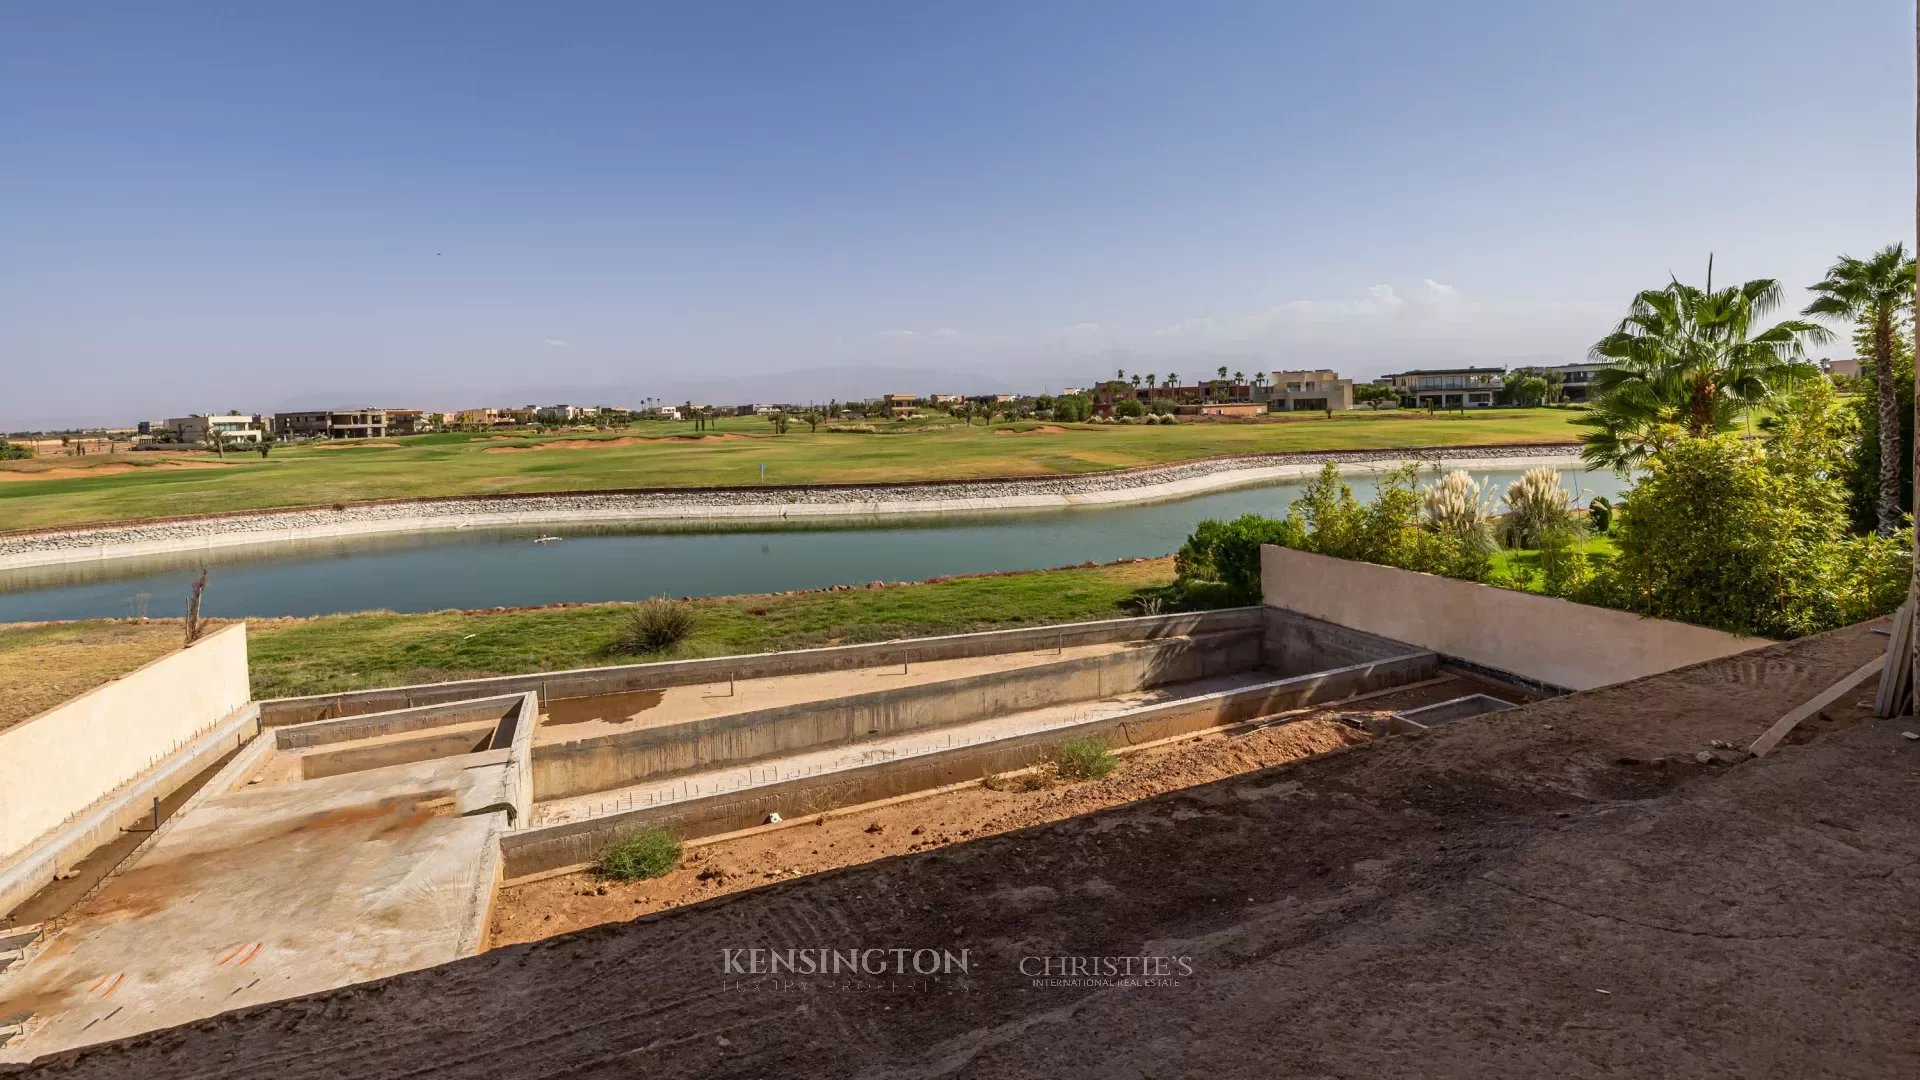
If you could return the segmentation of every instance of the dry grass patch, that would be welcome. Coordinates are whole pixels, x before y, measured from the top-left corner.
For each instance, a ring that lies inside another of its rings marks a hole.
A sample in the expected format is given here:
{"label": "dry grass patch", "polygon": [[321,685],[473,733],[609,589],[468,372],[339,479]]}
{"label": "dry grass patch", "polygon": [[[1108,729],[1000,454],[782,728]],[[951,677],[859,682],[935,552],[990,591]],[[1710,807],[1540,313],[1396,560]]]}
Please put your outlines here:
{"label": "dry grass patch", "polygon": [[0,627],[0,730],[27,719],[181,648],[184,634],[177,620],[145,623],[129,622],[31,625]]}

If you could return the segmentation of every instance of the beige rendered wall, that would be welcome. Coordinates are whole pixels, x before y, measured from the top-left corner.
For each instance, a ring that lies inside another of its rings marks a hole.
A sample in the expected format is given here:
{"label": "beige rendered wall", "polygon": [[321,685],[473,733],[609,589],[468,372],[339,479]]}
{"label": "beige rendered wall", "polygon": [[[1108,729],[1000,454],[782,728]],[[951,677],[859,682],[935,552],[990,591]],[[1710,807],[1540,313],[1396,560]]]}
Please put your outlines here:
{"label": "beige rendered wall", "polygon": [[1262,547],[1263,603],[1567,689],[1582,690],[1648,675],[1772,644],[1767,639],[1738,637],[1715,630],[1464,581],[1271,546]]}
{"label": "beige rendered wall", "polygon": [[236,624],[0,733],[0,863],[28,848],[38,838],[137,777],[250,703],[245,624]]}

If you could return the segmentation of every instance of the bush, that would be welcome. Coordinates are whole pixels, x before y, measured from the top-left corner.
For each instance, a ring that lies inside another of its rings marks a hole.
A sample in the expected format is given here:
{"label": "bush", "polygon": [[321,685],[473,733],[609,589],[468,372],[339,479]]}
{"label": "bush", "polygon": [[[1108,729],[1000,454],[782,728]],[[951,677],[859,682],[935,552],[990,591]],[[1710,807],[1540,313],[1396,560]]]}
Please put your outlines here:
{"label": "bush", "polygon": [[1068,741],[1057,747],[1054,756],[1057,771],[1062,778],[1070,780],[1100,779],[1112,773],[1117,766],[1117,760],[1109,748],[1097,739],[1088,738]]}
{"label": "bush", "polygon": [[682,853],[681,840],[664,830],[654,828],[639,831],[617,842],[603,853],[596,867],[601,876],[620,880],[644,880],[663,876],[677,865]]}
{"label": "bush", "polygon": [[1505,525],[1505,539],[1507,546],[1517,548],[1538,548],[1542,536],[1550,530],[1564,526],[1572,513],[1573,495],[1562,487],[1560,473],[1551,467],[1541,466],[1526,470],[1520,479],[1509,486],[1505,499],[1509,512]]}
{"label": "bush", "polygon": [[1893,608],[1905,594],[1906,561],[1901,551],[1910,538],[1887,540],[1846,536],[1845,489],[1824,470],[1808,467],[1809,454],[1818,454],[1818,436],[1802,431],[1775,439],[1772,452],[1731,435],[1680,440],[1649,457],[1647,474],[1629,492],[1627,509],[1613,524],[1618,554],[1582,593],[1583,599],[1741,634],[1789,638],[1834,628]]}
{"label": "bush", "polygon": [[1612,503],[1605,496],[1596,496],[1588,505],[1588,522],[1590,530],[1597,534],[1605,534],[1610,528],[1614,511]]}
{"label": "bush", "polygon": [[1114,407],[1114,412],[1116,416],[1129,419],[1146,415],[1146,406],[1136,398],[1129,398],[1118,402]]}
{"label": "bush", "polygon": [[1422,501],[1427,523],[1441,534],[1482,543],[1489,532],[1491,513],[1486,493],[1486,482],[1475,483],[1465,470],[1454,470],[1422,490]]}
{"label": "bush", "polygon": [[1289,522],[1248,513],[1227,523],[1213,518],[1201,521],[1176,555],[1176,579],[1184,593],[1193,592],[1202,583],[1217,583],[1226,597],[1239,604],[1257,603],[1260,598],[1260,546],[1267,543],[1287,545]]}
{"label": "bush", "polygon": [[1550,525],[1536,538],[1542,573],[1542,591],[1549,596],[1565,598],[1573,595],[1585,586],[1591,575],[1585,551],[1585,534],[1573,524],[1573,519],[1564,519],[1557,524]]}
{"label": "bush", "polygon": [[1330,462],[1290,506],[1285,520],[1247,515],[1229,522],[1201,521],[1176,556],[1176,583],[1184,597],[1192,597],[1211,581],[1237,603],[1256,603],[1260,597],[1259,545],[1272,544],[1331,556],[1480,581],[1491,573],[1493,546],[1484,529],[1469,529],[1463,534],[1445,532],[1422,519],[1425,497],[1417,487],[1418,466],[1411,464],[1382,473],[1374,502],[1362,506]]}
{"label": "bush", "polygon": [[1066,422],[1085,422],[1092,417],[1092,400],[1086,395],[1082,394],[1062,395],[1054,401],[1052,412],[1055,420]]}
{"label": "bush", "polygon": [[697,616],[692,604],[658,598],[636,603],[627,613],[619,629],[613,650],[629,656],[657,652],[680,643],[691,634],[697,622]]}
{"label": "bush", "polygon": [[1491,572],[1491,544],[1481,535],[1446,535],[1422,522],[1424,499],[1417,486],[1419,466],[1413,462],[1380,474],[1374,501],[1363,506],[1354,497],[1350,487],[1339,479],[1337,467],[1329,463],[1289,509],[1286,545],[1342,558],[1479,581]]}

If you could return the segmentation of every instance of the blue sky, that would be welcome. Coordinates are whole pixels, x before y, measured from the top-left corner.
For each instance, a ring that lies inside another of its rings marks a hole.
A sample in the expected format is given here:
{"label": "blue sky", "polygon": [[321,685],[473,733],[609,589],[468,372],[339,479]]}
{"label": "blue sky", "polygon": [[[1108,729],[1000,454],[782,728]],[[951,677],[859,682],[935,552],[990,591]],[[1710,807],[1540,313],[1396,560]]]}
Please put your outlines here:
{"label": "blue sky", "polygon": [[1421,363],[1573,361],[1618,318],[1633,290],[1700,274],[1711,250],[1720,275],[1812,282],[1831,260],[1913,235],[1913,8],[1891,0],[1559,3],[1010,3],[94,4],[35,0],[0,6],[0,368],[0,428],[131,420],[210,409],[373,403],[427,406],[710,395],[747,400],[909,389],[1039,389],[1110,371],[1335,366],[1362,377]]}

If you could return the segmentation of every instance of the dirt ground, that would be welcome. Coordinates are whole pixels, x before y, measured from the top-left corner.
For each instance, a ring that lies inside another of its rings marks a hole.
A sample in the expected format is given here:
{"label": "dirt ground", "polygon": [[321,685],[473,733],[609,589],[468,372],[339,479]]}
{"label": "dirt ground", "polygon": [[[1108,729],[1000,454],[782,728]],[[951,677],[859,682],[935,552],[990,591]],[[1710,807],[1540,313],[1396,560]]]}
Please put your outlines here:
{"label": "dirt ground", "polygon": [[35,467],[36,462],[8,463],[12,467],[0,468],[0,482],[86,478],[125,474],[142,470],[215,469],[231,467],[223,462],[173,459],[159,459],[136,464],[121,462],[105,462],[98,464],[69,464]]}
{"label": "dirt ground", "polygon": [[[736,839],[690,848],[681,866],[664,877],[642,882],[603,881],[588,871],[503,887],[495,902],[492,945],[513,944],[694,903],[778,881],[1009,832],[1367,741],[1366,733],[1333,719],[1343,710],[1318,710],[1300,720],[1226,737],[1196,737],[1124,757],[1114,773],[1103,779],[1065,783],[1040,771],[1034,778],[1048,787],[1020,791],[1020,776],[997,790],[975,785],[877,808],[821,817]],[[1442,700],[1428,689],[1371,700],[1348,711],[1357,719]]]}
{"label": "dirt ground", "polygon": [[[1862,720],[1870,684],[1767,758],[1746,762],[1737,751],[1779,716],[1885,649],[1885,639],[1858,628],[1204,784],[1035,826],[766,885],[621,924],[596,927],[391,979],[256,1009],[43,1061],[47,1075],[118,1077],[994,1077],[1908,1077],[1920,1075],[1920,910],[1920,742],[1902,737],[1916,722]],[[754,948],[965,953],[965,970],[829,978],[740,974]],[[1150,979],[1108,979],[1103,970],[1169,972]],[[1093,975],[1048,979],[1049,963]]]}

